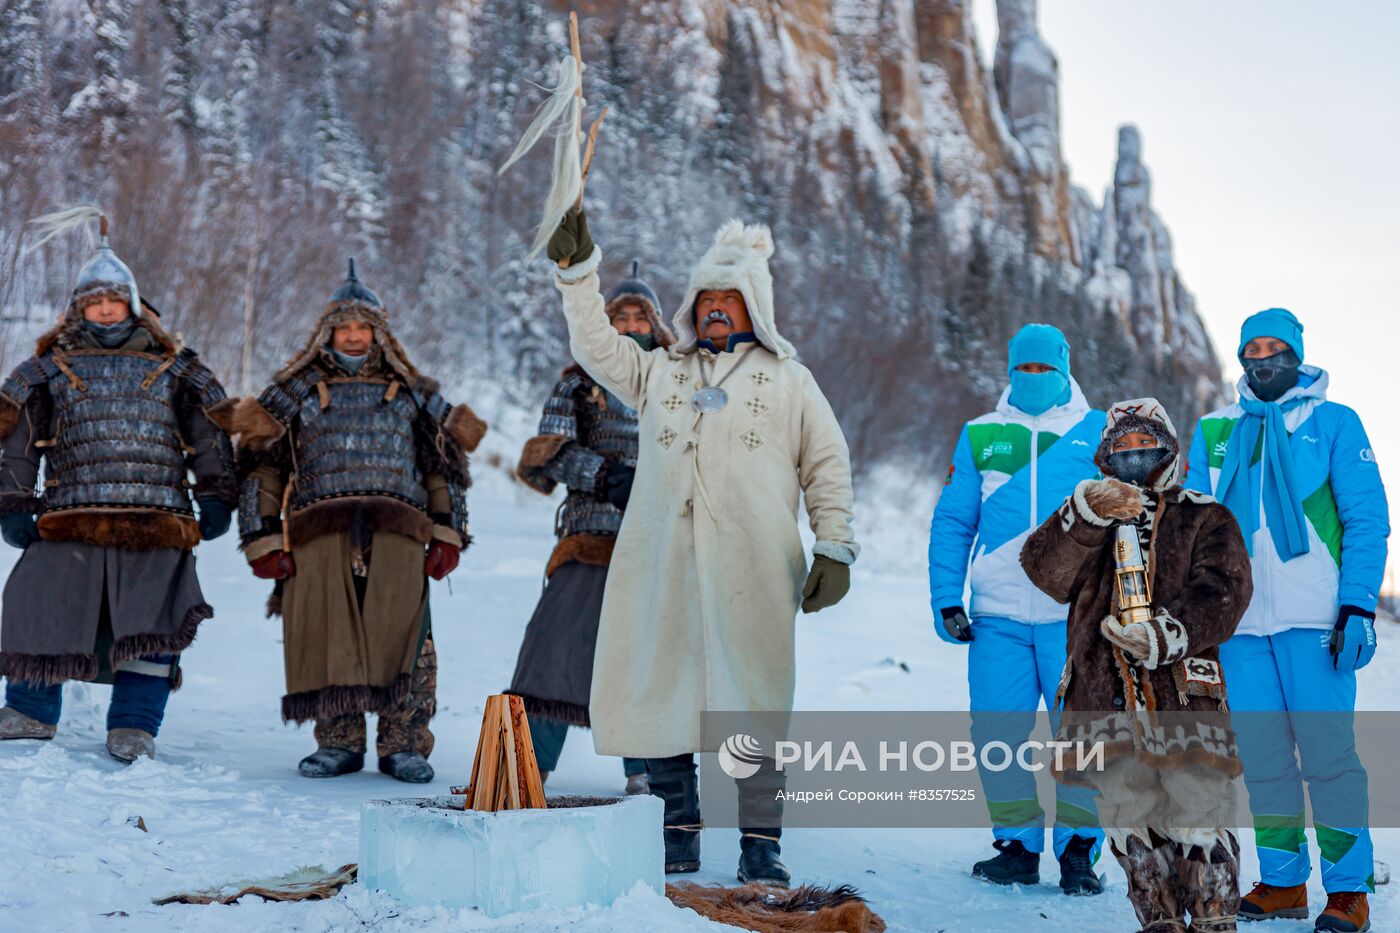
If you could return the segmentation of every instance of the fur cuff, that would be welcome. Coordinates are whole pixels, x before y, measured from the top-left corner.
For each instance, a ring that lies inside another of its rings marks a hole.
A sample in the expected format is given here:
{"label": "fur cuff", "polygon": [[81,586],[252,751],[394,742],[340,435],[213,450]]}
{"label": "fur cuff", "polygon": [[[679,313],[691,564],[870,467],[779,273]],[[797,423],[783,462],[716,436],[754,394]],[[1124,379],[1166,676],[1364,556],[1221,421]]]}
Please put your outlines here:
{"label": "fur cuff", "polygon": [[1128,653],[1135,659],[1143,662],[1144,667],[1155,668],[1155,661],[1149,665],[1144,659],[1148,658],[1152,651],[1151,638],[1145,627],[1140,623],[1124,626],[1111,614],[1101,620],[1099,628],[1104,638],[1117,647]]}
{"label": "fur cuff", "polygon": [[245,559],[251,564],[264,556],[284,549],[284,542],[281,533],[274,533],[261,536],[253,540],[243,547]]}
{"label": "fur cuff", "polygon": [[42,513],[42,499],[25,493],[8,493],[0,495],[0,516],[19,513],[33,515]]}
{"label": "fur cuff", "polygon": [[559,567],[571,561],[597,566],[608,567],[611,561],[616,542],[616,537],[606,535],[577,534],[566,537],[559,542],[551,555],[546,570],[546,577],[551,577]]}
{"label": "fur cuff", "polygon": [[96,679],[99,671],[98,658],[93,654],[42,655],[0,652],[0,674],[12,683],[24,683],[40,686],[50,686],[63,683],[69,680],[91,681]]}
{"label": "fur cuff", "polygon": [[455,547],[460,551],[466,548],[467,543],[463,536],[453,528],[439,524],[434,524],[432,528],[431,537],[433,541],[441,541]]}
{"label": "fur cuff", "polygon": [[469,453],[476,450],[488,429],[488,425],[466,404],[457,404],[452,406],[444,422],[444,430],[463,450]]}
{"label": "fur cuff", "polygon": [[565,269],[555,267],[557,281],[564,284],[575,284],[598,270],[601,263],[602,257],[601,247],[595,244],[592,254],[583,262]]}
{"label": "fur cuff", "polygon": [[232,409],[225,409],[219,412],[219,418],[214,417],[219,405],[213,406],[209,411],[210,417],[231,436],[235,436],[240,447],[258,451],[265,451],[286,435],[286,427],[261,405],[255,397],[238,399]]}
{"label": "fur cuff", "polygon": [[591,728],[588,707],[559,700],[545,699],[507,689],[506,694],[522,696],[526,712],[532,718],[542,718],[583,728]]}
{"label": "fur cuff", "polygon": [[532,489],[545,495],[551,494],[557,486],[557,482],[543,472],[542,468],[554,459],[560,450],[573,439],[562,435],[539,435],[527,441],[523,448],[516,470],[517,478]]}
{"label": "fur cuff", "polygon": [[110,662],[114,669],[123,662],[155,654],[180,654],[194,641],[200,624],[214,616],[212,608],[207,603],[201,603],[189,608],[178,630],[172,633],[162,634],[146,633],[126,636],[116,640],[110,651]]}
{"label": "fur cuff", "polygon": [[813,557],[821,556],[842,564],[850,565],[854,563],[858,554],[858,545],[831,541],[817,541],[813,547]]}
{"label": "fur cuff", "polygon": [[1144,661],[1144,666],[1151,670],[1159,666],[1172,664],[1185,658],[1189,649],[1189,640],[1185,626],[1164,609],[1159,609],[1156,615],[1145,624],[1149,633],[1150,648],[1148,656]]}
{"label": "fur cuff", "polygon": [[94,508],[76,508],[42,514],[37,525],[43,540],[53,542],[74,541],[101,547],[110,547],[127,550],[148,550],[170,548],[192,550],[201,540],[197,523],[193,517],[174,513],[142,509]]}
{"label": "fur cuff", "polygon": [[1137,488],[1113,479],[1098,480],[1083,480],[1076,487],[1072,497],[1077,517],[1097,527],[1108,527],[1119,521],[1129,521],[1141,514],[1144,509],[1141,491]]}
{"label": "fur cuff", "polygon": [[284,696],[282,702],[283,721],[301,723],[311,720],[323,720],[369,712],[379,715],[402,714],[411,689],[411,674],[399,674],[389,686],[354,686],[336,685]]}

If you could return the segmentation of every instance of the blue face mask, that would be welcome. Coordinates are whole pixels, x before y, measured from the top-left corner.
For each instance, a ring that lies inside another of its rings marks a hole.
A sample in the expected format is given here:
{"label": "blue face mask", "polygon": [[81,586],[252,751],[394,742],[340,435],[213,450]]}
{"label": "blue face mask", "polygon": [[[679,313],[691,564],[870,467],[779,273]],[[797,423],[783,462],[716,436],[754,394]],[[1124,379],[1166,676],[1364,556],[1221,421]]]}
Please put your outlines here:
{"label": "blue face mask", "polygon": [[353,375],[357,373],[368,357],[368,354],[357,356],[352,356],[344,354],[332,348],[331,352],[337,363]]}
{"label": "blue face mask", "polygon": [[1012,405],[1032,416],[1040,415],[1052,407],[1069,402],[1071,392],[1068,377],[1057,370],[1041,373],[1031,373],[1013,369],[1010,375],[1011,391],[1009,400]]}

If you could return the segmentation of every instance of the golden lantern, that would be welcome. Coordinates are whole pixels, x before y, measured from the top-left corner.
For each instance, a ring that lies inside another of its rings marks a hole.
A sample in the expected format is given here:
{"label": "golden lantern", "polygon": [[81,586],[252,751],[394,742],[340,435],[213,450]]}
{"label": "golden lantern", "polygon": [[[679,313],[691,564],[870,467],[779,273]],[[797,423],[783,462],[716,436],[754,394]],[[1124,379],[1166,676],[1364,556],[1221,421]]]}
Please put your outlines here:
{"label": "golden lantern", "polygon": [[1130,523],[1116,526],[1114,546],[1115,578],[1118,596],[1118,618],[1121,625],[1147,621],[1152,617],[1150,584],[1145,559],[1142,552],[1137,527]]}

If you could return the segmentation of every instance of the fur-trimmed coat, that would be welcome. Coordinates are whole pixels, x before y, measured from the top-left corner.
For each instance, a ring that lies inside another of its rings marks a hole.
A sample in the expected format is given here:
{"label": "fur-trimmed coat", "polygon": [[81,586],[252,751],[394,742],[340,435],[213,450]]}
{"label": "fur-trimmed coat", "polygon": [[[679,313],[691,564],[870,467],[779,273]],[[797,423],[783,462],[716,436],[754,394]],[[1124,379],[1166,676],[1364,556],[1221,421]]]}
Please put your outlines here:
{"label": "fur-trimmed coat", "polygon": [[[0,675],[40,685],[106,677],[116,665],[150,654],[179,654],[193,641],[200,623],[214,614],[200,591],[191,550],[201,538],[193,516],[142,508],[74,508],[45,514],[43,500],[34,491],[46,445],[58,429],[53,401],[46,384],[30,386],[22,402],[0,392],[0,513],[19,512],[39,515],[41,541],[28,547],[6,583],[0,641]],[[232,507],[237,501],[230,439],[210,417],[228,404],[218,383],[186,350],[182,368],[194,377],[179,380],[175,396],[176,414],[196,497],[214,497]],[[175,359],[183,348],[150,316],[138,316],[131,338],[117,352],[149,356],[153,370]],[[72,310],[57,327],[39,339],[35,358],[99,349]],[[111,649],[101,658],[96,647],[110,639]]]}
{"label": "fur-trimmed coat", "polygon": [[[239,442],[239,471],[247,489],[257,489],[256,502],[244,501],[240,517],[245,557],[250,561],[290,546],[297,574],[277,586],[268,609],[283,616],[287,690],[282,702],[283,718],[290,721],[324,720],[358,712],[390,713],[406,702],[417,651],[423,640],[427,606],[424,547],[436,539],[464,549],[470,542],[460,496],[469,484],[468,459],[487,427],[465,404],[447,407],[444,415],[435,417],[436,403],[420,407],[414,426],[415,455],[427,497],[426,510],[389,496],[347,495],[319,500],[284,516],[283,507],[295,471],[299,418],[279,419],[258,398],[239,399],[227,423]],[[437,385],[414,370],[378,312],[329,307],[307,348],[277,376],[276,387],[313,368],[322,380],[349,379],[379,381],[420,398],[436,399]],[[360,313],[375,326],[376,340],[369,357],[354,375],[343,369],[326,347],[333,313],[353,318]],[[257,513],[256,531],[248,528],[253,511]]]}
{"label": "fur-trimmed coat", "polygon": [[[1227,509],[1208,498],[1175,486],[1163,492],[1145,491],[1154,501],[1149,560],[1153,616],[1147,624],[1151,636],[1148,656],[1137,659],[1106,639],[1099,628],[1105,617],[1117,615],[1118,601],[1112,543],[1115,523],[1100,518],[1084,497],[1084,484],[1025,542],[1020,561],[1030,579],[1049,596],[1070,606],[1067,634],[1067,661],[1056,695],[1063,709],[1062,729],[1072,738],[1107,739],[1110,755],[1130,751],[1157,767],[1174,767],[1201,760],[1237,774],[1238,766],[1232,738],[1222,715],[1227,709],[1226,689],[1218,659],[1218,646],[1232,635],[1253,593],[1249,557],[1235,519]],[[1185,725],[1187,734],[1174,736],[1174,729],[1134,739],[1132,731],[1144,721],[1143,713],[1182,713],[1171,726]]]}

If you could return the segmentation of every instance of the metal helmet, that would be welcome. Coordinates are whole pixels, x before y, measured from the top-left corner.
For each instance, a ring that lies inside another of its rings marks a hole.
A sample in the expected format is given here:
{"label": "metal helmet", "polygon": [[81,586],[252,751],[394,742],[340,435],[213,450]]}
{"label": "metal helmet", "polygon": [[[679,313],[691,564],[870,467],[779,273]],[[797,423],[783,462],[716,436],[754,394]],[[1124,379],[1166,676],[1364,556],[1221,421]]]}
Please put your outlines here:
{"label": "metal helmet", "polygon": [[380,311],[384,311],[384,305],[376,293],[359,281],[356,275],[354,258],[349,258],[348,263],[348,272],[347,277],[331,296],[329,300],[329,304],[346,303],[356,303]]}
{"label": "metal helmet", "polygon": [[132,316],[142,315],[142,304],[136,280],[130,269],[117,255],[109,244],[107,233],[107,222],[104,216],[101,221],[102,236],[98,248],[80,269],[73,291],[75,297],[84,292],[96,290],[104,286],[124,287],[129,293],[128,303]]}
{"label": "metal helmet", "polygon": [[650,302],[655,312],[660,316],[662,309],[661,302],[654,290],[640,276],[640,265],[639,260],[634,259],[631,264],[629,276],[609,291],[605,297],[605,303],[610,305],[616,299],[628,296],[635,296],[643,298]]}

